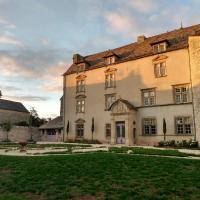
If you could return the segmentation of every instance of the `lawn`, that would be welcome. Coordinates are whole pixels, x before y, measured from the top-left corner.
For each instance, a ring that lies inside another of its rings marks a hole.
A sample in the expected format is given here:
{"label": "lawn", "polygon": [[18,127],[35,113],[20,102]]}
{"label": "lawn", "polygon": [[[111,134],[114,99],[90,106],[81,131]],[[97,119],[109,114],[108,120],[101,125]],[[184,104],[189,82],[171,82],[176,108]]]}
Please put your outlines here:
{"label": "lawn", "polygon": [[139,155],[133,155],[110,153],[89,153],[87,154],[60,156],[24,157],[0,156],[0,200],[24,200],[28,199],[35,200],[56,199],[60,200],[69,199],[82,199],[86,200],[101,199],[160,199],[200,199],[200,161],[181,158],[154,157],[150,157]]}
{"label": "lawn", "polygon": [[117,153],[126,153],[131,150],[130,154],[137,154],[150,155],[167,156],[172,156],[183,157],[194,156],[199,157],[199,155],[184,153],[177,151],[179,150],[173,149],[164,149],[166,150],[158,149],[147,148],[135,147],[110,147],[109,150],[110,152]]}

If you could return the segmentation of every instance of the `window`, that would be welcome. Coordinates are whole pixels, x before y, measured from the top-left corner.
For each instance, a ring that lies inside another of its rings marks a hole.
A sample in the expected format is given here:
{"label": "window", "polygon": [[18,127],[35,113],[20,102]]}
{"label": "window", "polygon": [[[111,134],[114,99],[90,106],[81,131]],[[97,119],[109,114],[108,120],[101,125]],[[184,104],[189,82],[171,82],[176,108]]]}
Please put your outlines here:
{"label": "window", "polygon": [[83,98],[79,98],[78,100],[77,98],[76,107],[76,112],[79,113],[84,113],[85,111],[85,99]]}
{"label": "window", "polygon": [[78,93],[81,92],[85,92],[85,81],[83,80],[77,80],[76,92]]}
{"label": "window", "polygon": [[166,45],[167,47],[166,42],[162,42],[164,43],[161,43],[153,45],[153,49],[154,53],[160,53],[166,51]]}
{"label": "window", "polygon": [[80,123],[76,124],[76,137],[79,138],[83,138],[84,136],[84,124],[82,123],[78,124]]}
{"label": "window", "polygon": [[115,57],[113,55],[112,57],[108,57],[107,56],[106,61],[108,65],[111,64],[115,63]]}
{"label": "window", "polygon": [[188,85],[184,85],[180,86],[174,86],[174,95],[175,103],[179,104],[180,103],[187,103],[189,100],[189,89]]}
{"label": "window", "polygon": [[165,62],[162,62],[154,64],[154,70],[156,79],[158,77],[162,77],[166,76],[166,63]]}
{"label": "window", "polygon": [[192,132],[192,121],[191,117],[176,117],[175,120],[176,130],[176,134],[191,134]]}
{"label": "window", "polygon": [[85,69],[85,63],[84,63],[77,65],[77,72],[83,72]]}
{"label": "window", "polygon": [[111,137],[111,124],[107,123],[105,126],[105,128],[106,138]]}
{"label": "window", "polygon": [[155,118],[144,118],[143,121],[143,134],[148,135],[155,135],[157,133],[156,120]]}
{"label": "window", "polygon": [[111,74],[106,74],[105,77],[105,88],[111,88],[115,87],[115,74],[113,73],[109,73]]}
{"label": "window", "polygon": [[155,104],[155,89],[145,89],[143,90],[142,91],[143,105],[146,106],[156,105]]}
{"label": "window", "polygon": [[105,109],[108,110],[112,104],[113,103],[116,101],[116,94],[109,94],[105,95]]}

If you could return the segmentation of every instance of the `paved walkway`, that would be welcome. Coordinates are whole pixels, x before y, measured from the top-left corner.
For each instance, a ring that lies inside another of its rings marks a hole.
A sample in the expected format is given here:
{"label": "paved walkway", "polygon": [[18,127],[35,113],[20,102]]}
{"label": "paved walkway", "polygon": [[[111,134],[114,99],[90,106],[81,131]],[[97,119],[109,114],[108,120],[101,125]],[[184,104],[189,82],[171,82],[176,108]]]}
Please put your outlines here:
{"label": "paved walkway", "polygon": [[[68,151],[68,149],[67,147],[55,148],[51,147],[42,149],[28,149],[27,152],[21,152],[15,147],[7,147],[9,148],[1,149],[0,150],[0,155],[19,156],[41,156],[52,155],[51,153],[53,152],[58,154],[60,153],[63,155],[67,155],[62,153]],[[90,147],[74,147],[72,150],[72,152],[77,154],[82,153],[95,152],[99,151],[103,151],[107,152],[109,149],[109,147],[116,147],[121,148],[119,147],[123,147],[126,145],[119,145],[101,144],[92,144],[92,146]],[[199,155],[199,157],[191,156],[186,157],[172,156],[155,155],[139,154],[137,155],[147,156],[162,157],[178,158],[191,159],[195,159],[199,160],[200,158],[200,150],[184,149],[175,149],[177,150],[180,152],[188,154],[192,154]],[[149,149],[169,150],[175,150],[171,148],[161,148],[150,146],[125,146],[128,147],[139,147]],[[64,144],[66,145],[67,143],[59,142],[51,142],[53,143],[47,142],[39,142],[36,144]],[[78,144],[76,143],[68,143],[69,144]],[[132,155],[136,155],[138,154],[129,154]],[[128,154],[130,153],[129,151]]]}

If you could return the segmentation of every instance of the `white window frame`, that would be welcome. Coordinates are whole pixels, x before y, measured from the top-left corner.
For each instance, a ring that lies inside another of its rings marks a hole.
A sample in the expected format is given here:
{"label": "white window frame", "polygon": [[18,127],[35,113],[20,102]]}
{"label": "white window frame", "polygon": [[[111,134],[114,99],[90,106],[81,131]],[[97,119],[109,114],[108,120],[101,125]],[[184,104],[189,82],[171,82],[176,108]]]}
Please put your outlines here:
{"label": "white window frame", "polygon": [[[156,78],[163,77],[167,76],[166,67],[166,62],[164,61],[162,62],[154,63],[154,73]],[[162,69],[163,67],[164,69],[165,70]]]}
{"label": "white window frame", "polygon": [[176,104],[187,103],[189,102],[189,85],[175,85],[177,86],[173,86],[174,94],[174,100]]}
{"label": "white window frame", "polygon": [[110,138],[111,136],[111,123],[106,123],[105,126],[105,134],[106,138]]}
{"label": "white window frame", "polygon": [[192,117],[190,116],[178,116],[176,117],[175,118],[175,133],[178,135],[191,135],[193,132],[193,126]]}
{"label": "white window frame", "polygon": [[151,106],[156,104],[156,92],[155,88],[151,89],[143,89],[142,92],[142,98],[143,106]]}
{"label": "white window frame", "polygon": [[[84,123],[77,123],[76,126],[76,138],[84,138]],[[80,128],[80,126],[81,126],[81,127]]]}
{"label": "white window frame", "polygon": [[154,53],[158,53],[165,52],[166,51],[167,43],[165,42],[161,42],[163,43],[160,43],[153,45],[153,49]]}
{"label": "white window frame", "polygon": [[115,86],[115,72],[111,73],[106,73],[105,76],[105,88],[114,88]]}
{"label": "white window frame", "polygon": [[110,56],[112,57],[108,57],[107,56],[106,61],[108,65],[116,63],[115,62],[115,56]]}
{"label": "white window frame", "polygon": [[144,118],[142,119],[143,135],[156,135],[157,133],[157,121],[155,117],[146,117],[148,118]]}
{"label": "white window frame", "polygon": [[85,80],[81,79],[79,80],[77,80],[76,85],[76,92],[79,93],[81,92],[85,92]]}
{"label": "white window frame", "polygon": [[85,113],[85,98],[78,98],[76,101],[76,113]]}

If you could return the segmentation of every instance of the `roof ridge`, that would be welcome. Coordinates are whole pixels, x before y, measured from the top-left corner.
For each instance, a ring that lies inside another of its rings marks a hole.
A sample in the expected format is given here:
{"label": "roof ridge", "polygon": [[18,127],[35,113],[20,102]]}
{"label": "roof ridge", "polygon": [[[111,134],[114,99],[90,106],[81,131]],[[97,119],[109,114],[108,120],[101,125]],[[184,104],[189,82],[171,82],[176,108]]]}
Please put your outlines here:
{"label": "roof ridge", "polygon": [[[99,68],[107,66],[103,58],[108,51],[114,52],[117,56],[118,54],[119,58],[115,64],[119,63],[137,59],[153,55],[155,54],[153,51],[152,44],[156,42],[160,42],[165,40],[168,41],[169,45],[166,51],[167,52],[185,48],[189,47],[188,46],[188,37],[191,36],[196,35],[200,36],[200,24],[196,24],[190,26],[172,30],[148,37],[142,42],[135,42],[111,49],[109,49],[99,52],[84,56],[84,59],[89,63],[89,67],[85,70],[90,70]],[[63,75],[65,75],[72,74],[76,72],[76,65],[75,67],[73,63]]]}
{"label": "roof ridge", "polygon": [[[163,32],[155,35],[149,36],[151,37],[146,37],[146,38],[145,40],[154,38],[155,37],[161,36],[165,34],[175,32],[180,30],[180,31],[182,30],[189,29],[196,26],[199,26],[200,24],[194,24],[196,25],[192,25],[187,27],[183,27],[176,29],[172,29],[174,30]],[[137,45],[137,41],[135,42],[123,45],[122,46],[111,49],[109,49],[102,51],[92,54],[90,54],[82,57],[86,58],[92,56],[94,56],[98,54],[105,53],[108,51],[114,51],[118,49],[126,47],[130,45],[132,45],[136,43]]]}
{"label": "roof ridge", "polygon": [[0,98],[0,100],[6,101],[9,102],[18,103],[23,105],[21,102],[17,101],[9,100]]}

